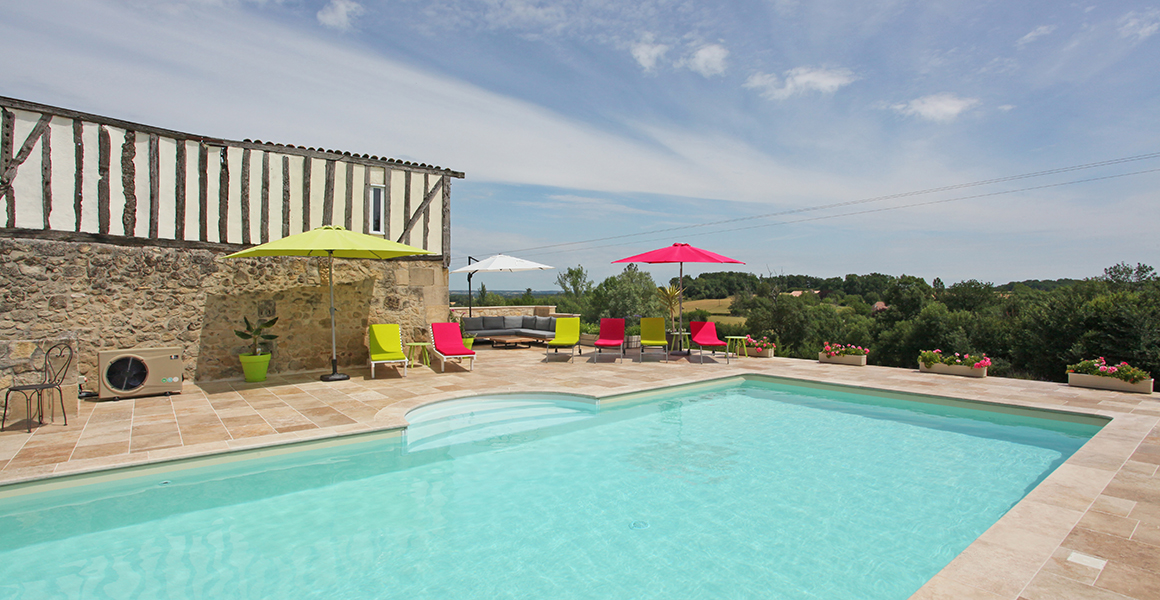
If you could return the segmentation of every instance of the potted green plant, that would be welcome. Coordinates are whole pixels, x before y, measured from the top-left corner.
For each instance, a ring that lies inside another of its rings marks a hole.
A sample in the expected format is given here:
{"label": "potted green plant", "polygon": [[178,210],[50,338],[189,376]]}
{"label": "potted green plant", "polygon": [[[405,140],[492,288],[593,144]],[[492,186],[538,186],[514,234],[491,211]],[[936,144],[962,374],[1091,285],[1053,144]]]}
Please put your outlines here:
{"label": "potted green plant", "polygon": [[467,349],[471,349],[475,338],[475,334],[471,333],[464,333],[462,338],[463,344]]}
{"label": "potted green plant", "polygon": [[858,366],[865,366],[867,363],[867,356],[870,350],[861,346],[837,344],[826,342],[823,349],[818,355],[819,362],[825,363],[842,364]]}
{"label": "potted green plant", "polygon": [[1092,360],[1085,360],[1067,367],[1069,386],[1081,387],[1138,393],[1151,394],[1153,390],[1153,380],[1150,374],[1125,362],[1117,364],[1108,364],[1104,357]]}
{"label": "potted green plant", "polygon": [[252,343],[252,353],[239,355],[245,377],[246,382],[258,382],[265,381],[271,356],[270,352],[262,353],[263,348],[269,340],[277,339],[277,335],[266,333],[266,330],[274,326],[278,320],[278,316],[268,320],[257,319],[251,323],[245,316],[244,319],[245,330],[234,330],[237,336]]}

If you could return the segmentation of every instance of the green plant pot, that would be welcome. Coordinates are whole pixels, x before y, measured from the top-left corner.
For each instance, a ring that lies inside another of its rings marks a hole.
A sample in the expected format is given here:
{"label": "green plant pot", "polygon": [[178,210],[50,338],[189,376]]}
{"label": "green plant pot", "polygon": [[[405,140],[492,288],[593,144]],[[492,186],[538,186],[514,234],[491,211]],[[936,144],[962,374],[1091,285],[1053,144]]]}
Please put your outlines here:
{"label": "green plant pot", "polygon": [[240,354],[239,358],[241,362],[246,382],[261,382],[267,380],[267,373],[271,355],[267,353],[258,355],[248,354]]}
{"label": "green plant pot", "polygon": [[471,337],[472,338],[463,338],[463,344],[467,349],[471,349],[475,338]]}

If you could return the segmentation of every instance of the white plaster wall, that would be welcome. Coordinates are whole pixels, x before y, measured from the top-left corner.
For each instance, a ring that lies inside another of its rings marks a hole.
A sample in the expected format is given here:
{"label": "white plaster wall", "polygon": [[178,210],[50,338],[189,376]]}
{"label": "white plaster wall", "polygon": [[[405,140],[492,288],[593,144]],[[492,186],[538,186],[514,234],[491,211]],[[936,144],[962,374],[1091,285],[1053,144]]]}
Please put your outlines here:
{"label": "white plaster wall", "polygon": [[75,152],[72,136],[72,121],[67,119],[54,118],[50,125],[51,162],[52,172],[51,190],[53,199],[50,215],[50,227],[55,230],[75,231],[75,223],[74,193],[75,187]]}
{"label": "white plaster wall", "polygon": [[269,240],[281,239],[283,216],[282,191],[283,185],[282,180],[281,155],[269,153],[269,166],[270,180],[269,191],[270,213],[269,221],[270,225],[269,232]]}
{"label": "white plaster wall", "polygon": [[311,159],[311,166],[310,197],[310,211],[309,229],[317,228],[323,224],[323,211],[325,184],[325,167],[326,161],[319,159]]}
{"label": "white plaster wall", "polygon": [[134,235],[138,237],[147,238],[149,234],[151,215],[149,152],[149,137],[147,133],[137,132],[135,139],[135,185],[137,205],[135,231]]}
{"label": "white plaster wall", "polygon": [[[242,158],[243,150],[239,148],[228,148],[227,153],[227,158],[229,177],[229,188],[226,213],[229,221],[227,231],[227,239],[218,241],[234,243],[242,243],[242,222],[241,189]],[[251,204],[251,222],[258,213]]]}
{"label": "white plaster wall", "polygon": [[198,142],[182,141],[185,145],[186,163],[185,187],[186,191],[185,202],[185,219],[184,240],[198,240],[198,221],[199,217],[198,210],[198,156],[199,146]]}
{"label": "white plaster wall", "polygon": [[82,127],[82,140],[84,148],[83,160],[82,203],[82,231],[96,234],[99,230],[99,220],[97,207],[98,189],[98,155],[98,141],[99,125],[86,123]]}
{"label": "white plaster wall", "polygon": [[164,239],[175,239],[176,223],[176,152],[177,144],[175,140],[162,137],[159,141],[159,189],[160,203],[158,233],[158,237]]}
{"label": "white plaster wall", "polygon": [[[391,170],[388,176],[388,180],[390,189],[391,205],[391,212],[390,225],[387,232],[387,238],[397,242],[405,224],[403,213],[406,176],[405,172]],[[404,238],[403,243],[407,243]]]}
{"label": "white plaster wall", "polygon": [[[291,235],[302,232],[302,216],[303,206],[302,185],[303,157],[289,156],[289,163],[290,167],[289,174],[289,189],[290,193],[289,212],[289,231]],[[279,233],[278,238],[282,237]]]}
{"label": "white plaster wall", "polygon": [[109,171],[108,176],[109,186],[109,235],[125,235],[124,226],[122,221],[125,201],[121,177],[121,148],[124,141],[124,130],[119,128],[107,127],[109,138]]}
{"label": "white plaster wall", "polygon": [[[12,185],[16,201],[16,227],[39,229],[43,227],[43,217],[41,183],[41,153],[39,139],[26,160],[19,166]],[[14,111],[12,154],[14,158],[39,119],[39,114],[22,111]],[[7,225],[7,199],[0,201],[0,224]]]}

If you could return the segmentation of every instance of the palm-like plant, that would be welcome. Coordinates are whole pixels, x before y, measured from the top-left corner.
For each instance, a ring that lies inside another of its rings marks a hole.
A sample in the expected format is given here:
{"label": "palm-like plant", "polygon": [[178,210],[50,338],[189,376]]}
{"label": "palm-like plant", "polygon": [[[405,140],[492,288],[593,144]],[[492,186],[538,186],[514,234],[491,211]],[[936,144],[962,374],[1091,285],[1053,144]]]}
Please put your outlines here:
{"label": "palm-like plant", "polygon": [[257,318],[253,324],[244,316],[245,330],[235,330],[235,334],[242,339],[252,342],[253,346],[253,355],[256,356],[261,354],[262,345],[267,341],[275,339],[280,336],[264,333],[264,331],[277,323],[278,317],[263,321]]}
{"label": "palm-like plant", "polygon": [[680,288],[673,285],[666,286],[658,286],[657,293],[661,305],[669,312],[670,326],[673,331],[677,330],[676,316],[679,309],[681,292]]}

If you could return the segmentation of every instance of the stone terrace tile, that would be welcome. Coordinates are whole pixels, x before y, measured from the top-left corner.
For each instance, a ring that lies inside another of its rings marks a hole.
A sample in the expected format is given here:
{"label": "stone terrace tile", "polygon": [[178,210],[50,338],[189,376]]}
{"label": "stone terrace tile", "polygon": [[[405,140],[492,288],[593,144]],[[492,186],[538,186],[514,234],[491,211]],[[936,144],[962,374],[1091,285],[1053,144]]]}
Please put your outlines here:
{"label": "stone terrace tile", "polygon": [[483,345],[474,372],[450,362],[445,373],[424,365],[409,370],[407,378],[390,368],[378,369],[373,381],[367,368],[345,368],[349,381],[327,383],[319,381],[320,372],[270,376],[269,381],[255,385],[236,380],[185,384],[180,395],[104,402],[83,401],[68,411],[69,423],[0,433],[0,484],[130,465],[406,426],[405,412],[428,403],[486,393],[530,391],[560,391],[598,397],[751,373],[1102,415],[1114,419],[1101,432],[913,596],[920,599],[1053,600],[1080,599],[1156,599],[1160,591],[1160,398],[1149,396],[1075,388],[1053,383],[994,378],[976,379],[920,373],[913,369],[824,365],[809,360],[745,358],[725,362],[708,356],[704,365],[674,355],[668,364],[649,356],[643,363],[632,352],[622,360],[585,351],[570,363],[561,358],[545,359],[542,348],[494,350]]}

